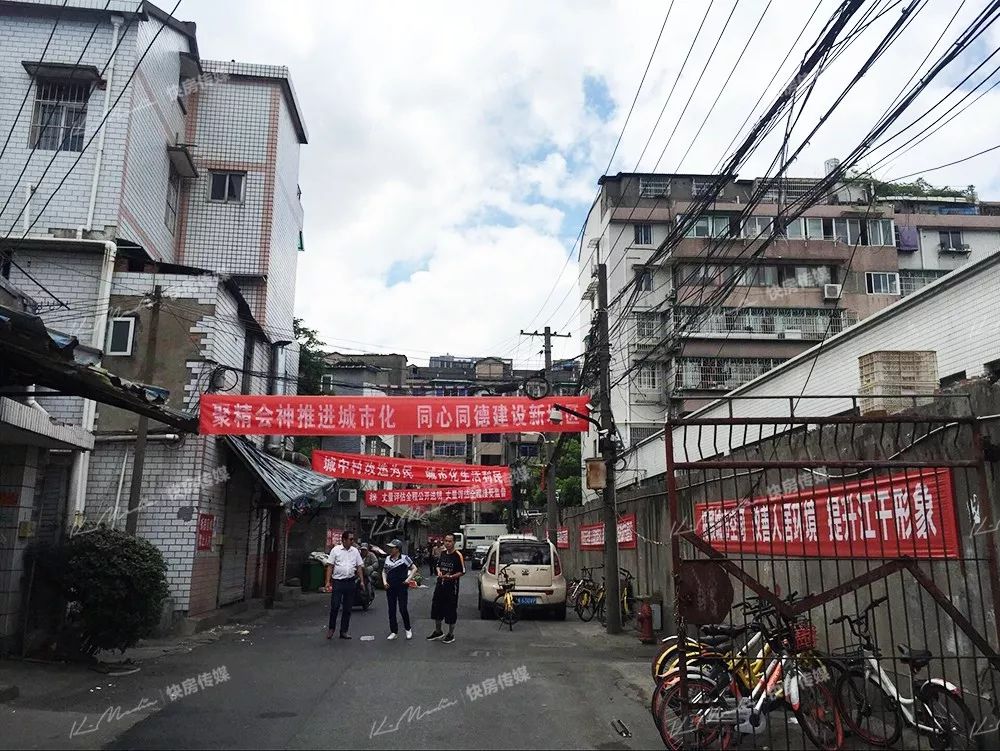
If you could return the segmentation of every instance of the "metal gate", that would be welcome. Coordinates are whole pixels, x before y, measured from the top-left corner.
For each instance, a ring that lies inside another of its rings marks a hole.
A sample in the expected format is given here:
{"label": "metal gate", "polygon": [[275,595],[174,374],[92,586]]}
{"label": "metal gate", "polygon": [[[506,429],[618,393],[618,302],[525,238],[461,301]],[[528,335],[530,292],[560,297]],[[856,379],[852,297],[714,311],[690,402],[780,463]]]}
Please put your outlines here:
{"label": "metal gate", "polygon": [[[694,717],[676,737],[687,746],[797,748],[813,746],[802,733],[812,725],[767,710],[791,703],[791,683],[767,685],[767,658],[743,650],[765,612],[794,655],[796,638],[802,636],[802,653],[816,657],[813,679],[829,690],[837,721],[844,732],[842,747],[867,747],[849,723],[882,722],[875,735],[897,722],[901,733],[889,745],[902,748],[927,747],[935,721],[929,718],[920,733],[921,701],[907,704],[914,692],[931,698],[934,684],[962,697],[973,716],[971,733],[988,747],[999,747],[996,730],[1000,629],[994,605],[1000,601],[994,481],[986,465],[997,458],[980,419],[970,414],[971,402],[943,398],[925,414],[857,416],[857,397],[847,415],[808,416],[808,403],[841,397],[769,397],[767,401],[741,403],[740,413],[770,416],[738,417],[730,400],[728,417],[673,419],[666,428],[666,462],[677,634],[702,643],[677,652],[677,675],[684,714]],[[721,731],[712,739],[705,729],[722,715],[721,703],[710,703],[702,675],[723,664],[743,670],[746,684],[728,740]],[[856,670],[896,701],[864,715],[861,699],[838,702],[837,689],[850,693],[849,671]],[[763,704],[754,711],[754,685],[762,680]],[[775,404],[784,405],[780,416],[773,416]]]}

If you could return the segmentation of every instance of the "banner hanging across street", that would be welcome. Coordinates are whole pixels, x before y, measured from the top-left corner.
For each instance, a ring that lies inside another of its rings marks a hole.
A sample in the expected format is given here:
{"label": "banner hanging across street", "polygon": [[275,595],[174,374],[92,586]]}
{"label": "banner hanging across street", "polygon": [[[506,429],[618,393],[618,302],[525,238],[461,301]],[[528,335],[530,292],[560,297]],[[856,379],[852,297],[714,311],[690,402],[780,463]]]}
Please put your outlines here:
{"label": "banner hanging across street", "polygon": [[[604,550],[604,523],[598,523],[581,526],[579,531],[580,537],[579,546],[580,550]],[[628,549],[635,548],[637,544],[636,527],[636,517],[634,513],[621,516],[617,522],[617,539],[619,548]]]}
{"label": "banner hanging across street", "polygon": [[394,506],[398,505],[409,506],[502,501],[511,500],[511,486],[492,486],[469,486],[442,488],[391,490],[379,490],[365,491],[365,503],[370,506]]}
{"label": "banner hanging across street", "polygon": [[900,474],[767,497],[740,502],[733,500],[695,504],[695,532],[721,551],[765,554],[783,557],[868,558],[888,559],[905,556],[925,559],[958,558],[961,550],[955,513],[951,468],[911,469]]}
{"label": "banner hanging across street", "polygon": [[418,484],[459,485],[511,485],[510,467],[473,465],[344,453],[314,450],[312,454],[313,471],[339,478]]}
{"label": "banner hanging across street", "polygon": [[589,415],[589,397],[552,397],[536,400],[525,397],[404,397],[242,395],[206,393],[201,396],[199,433],[204,434],[227,435],[404,435],[545,432],[585,432],[588,427],[587,421],[569,413],[557,410],[559,421],[551,421],[550,416],[555,403],[584,415]]}

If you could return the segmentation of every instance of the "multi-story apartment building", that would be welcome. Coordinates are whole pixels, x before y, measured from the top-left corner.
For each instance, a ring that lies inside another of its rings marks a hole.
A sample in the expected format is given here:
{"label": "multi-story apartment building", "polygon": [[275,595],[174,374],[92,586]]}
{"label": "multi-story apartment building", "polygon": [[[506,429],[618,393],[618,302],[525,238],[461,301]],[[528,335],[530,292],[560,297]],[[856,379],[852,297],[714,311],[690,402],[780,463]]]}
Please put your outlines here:
{"label": "multi-story apartment building", "polygon": [[[0,158],[0,252],[4,253],[3,274],[43,304],[46,325],[72,333],[115,370],[139,379],[148,371],[172,392],[172,407],[195,412],[201,394],[212,389],[248,394],[293,392],[298,358],[292,323],[297,259],[302,247],[303,215],[298,187],[299,149],[308,139],[287,68],[202,59],[193,23],[178,21],[150,3],[112,2],[3,2],[0,19],[0,131],[11,136]],[[163,425],[150,422],[141,503],[156,507],[139,512],[138,532],[157,543],[167,558],[175,610],[192,615],[250,595],[255,586],[252,561],[265,550],[247,538],[252,511],[275,501],[274,492],[253,475],[270,459],[254,444],[191,436],[177,442]],[[128,492],[136,417],[80,399],[38,397],[53,418],[97,434],[94,451],[76,451],[69,461],[51,455],[41,471],[66,475],[69,522],[93,519]],[[154,327],[158,347],[154,363],[146,362]],[[258,531],[279,522],[268,510]],[[231,482],[205,481],[230,474]]]}
{"label": "multi-story apartment building", "polygon": [[[595,264],[607,264],[612,360],[612,403],[616,423],[625,441],[632,446],[660,429],[668,413],[684,414],[755,378],[825,338],[890,305],[912,291],[959,266],[1000,250],[1000,217],[992,215],[992,205],[952,196],[898,197],[859,183],[843,184],[824,201],[812,204],[796,220],[776,222],[780,207],[807,195],[816,179],[787,179],[780,189],[768,188],[749,218],[740,218],[762,181],[730,178],[718,197],[669,251],[651,263],[651,258],[683,216],[717,179],[715,175],[645,174],[621,173],[600,178],[600,196],[587,219],[580,257],[579,284],[586,302],[581,321],[587,330],[597,306]],[[597,454],[594,434],[585,443],[585,455]]]}

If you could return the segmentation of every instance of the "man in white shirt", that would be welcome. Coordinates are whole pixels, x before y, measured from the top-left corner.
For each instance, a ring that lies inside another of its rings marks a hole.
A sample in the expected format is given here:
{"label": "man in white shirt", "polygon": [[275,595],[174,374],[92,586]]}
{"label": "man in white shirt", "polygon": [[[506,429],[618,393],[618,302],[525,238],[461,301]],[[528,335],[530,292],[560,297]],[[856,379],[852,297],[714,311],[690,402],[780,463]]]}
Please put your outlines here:
{"label": "man in white shirt", "polygon": [[356,581],[359,576],[363,585],[365,576],[363,560],[357,547],[353,545],[355,537],[352,532],[345,530],[342,535],[342,544],[335,546],[330,552],[328,558],[329,562],[326,569],[326,589],[330,589],[332,576],[332,590],[329,622],[326,639],[332,638],[336,625],[338,611],[343,607],[340,632],[340,639],[351,639],[348,632],[356,587]]}

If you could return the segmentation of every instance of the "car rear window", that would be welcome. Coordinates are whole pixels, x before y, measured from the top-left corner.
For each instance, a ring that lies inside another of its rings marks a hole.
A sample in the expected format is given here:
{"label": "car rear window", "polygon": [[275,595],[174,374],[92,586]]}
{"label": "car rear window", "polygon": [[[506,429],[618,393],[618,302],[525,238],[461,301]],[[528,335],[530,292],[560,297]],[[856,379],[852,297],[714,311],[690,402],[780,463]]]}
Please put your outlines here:
{"label": "car rear window", "polygon": [[510,563],[516,565],[551,565],[551,549],[546,543],[526,541],[524,542],[505,542],[500,547],[500,564]]}

